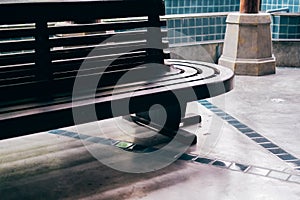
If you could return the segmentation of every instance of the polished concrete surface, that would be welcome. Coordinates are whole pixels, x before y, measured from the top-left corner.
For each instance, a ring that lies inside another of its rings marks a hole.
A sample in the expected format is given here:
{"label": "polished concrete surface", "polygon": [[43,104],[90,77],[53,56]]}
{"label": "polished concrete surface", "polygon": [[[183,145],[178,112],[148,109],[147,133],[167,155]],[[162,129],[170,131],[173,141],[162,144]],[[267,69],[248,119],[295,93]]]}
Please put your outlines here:
{"label": "polished concrete surface", "polygon": [[[178,160],[163,168],[154,166],[152,172],[142,173],[129,173],[119,170],[129,166],[142,166],[146,167],[154,162],[148,159],[136,161],[131,154],[138,152],[142,155],[151,155],[151,146],[158,147],[168,138],[156,135],[154,131],[119,118],[101,122],[101,134],[96,130],[89,130],[83,133],[74,127],[12,139],[0,141],[0,199],[141,199],[154,200],[162,198],[174,200],[179,199],[238,199],[287,199],[292,200],[300,199],[300,150],[299,146],[300,136],[300,69],[288,68],[278,68],[275,75],[256,77],[236,76],[234,90],[225,95],[199,102],[190,104],[187,111],[202,115],[202,123],[181,128],[196,133],[198,137],[197,145],[190,147]],[[121,151],[112,150],[116,154],[109,154],[111,146],[116,147]],[[115,169],[109,167],[116,163]],[[96,148],[98,143],[105,144]]]}

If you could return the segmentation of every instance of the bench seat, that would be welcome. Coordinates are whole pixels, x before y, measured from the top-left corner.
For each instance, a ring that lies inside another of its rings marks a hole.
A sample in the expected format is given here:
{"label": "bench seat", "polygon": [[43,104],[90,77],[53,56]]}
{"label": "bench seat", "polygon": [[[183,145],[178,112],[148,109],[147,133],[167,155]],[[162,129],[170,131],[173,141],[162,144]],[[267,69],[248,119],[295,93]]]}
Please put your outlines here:
{"label": "bench seat", "polygon": [[[163,76],[153,80],[147,80],[126,85],[119,89],[112,87],[101,88],[95,95],[95,99],[88,97],[82,97],[76,101],[75,106],[84,110],[84,106],[94,104],[98,111],[97,116],[99,120],[114,117],[118,117],[110,111],[112,102],[118,105],[118,101],[126,101],[128,98],[134,106],[131,110],[131,114],[145,111],[145,101],[155,104],[162,104],[167,103],[171,106],[170,100],[173,92],[177,90],[183,90],[193,88],[198,99],[202,99],[212,97],[230,91],[232,87],[233,74],[231,70],[217,65],[200,62],[184,60],[168,60],[169,64],[173,65],[174,69]],[[0,129],[1,130],[0,138],[4,138],[16,136],[34,132],[46,131],[51,129],[74,125],[72,113],[72,109],[74,109],[74,103],[69,95],[68,97],[62,97],[48,101],[34,101],[24,104],[2,107],[0,109]],[[129,113],[118,113],[120,117]],[[187,103],[195,99],[186,99]],[[87,119],[81,123],[89,122],[89,119]]]}

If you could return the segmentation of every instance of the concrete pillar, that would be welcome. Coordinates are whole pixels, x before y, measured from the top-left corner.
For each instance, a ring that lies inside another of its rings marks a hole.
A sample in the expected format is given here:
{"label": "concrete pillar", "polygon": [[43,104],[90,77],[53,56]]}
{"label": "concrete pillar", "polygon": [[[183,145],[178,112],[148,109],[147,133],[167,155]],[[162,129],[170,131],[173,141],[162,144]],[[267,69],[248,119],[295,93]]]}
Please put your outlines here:
{"label": "concrete pillar", "polygon": [[275,73],[275,58],[272,54],[272,45],[270,23],[271,25],[271,19],[270,14],[264,13],[253,14],[245,13],[230,13],[227,18],[227,26],[223,50],[223,54],[219,60],[219,64],[230,68],[238,75],[252,75],[257,76],[262,75],[271,74]]}

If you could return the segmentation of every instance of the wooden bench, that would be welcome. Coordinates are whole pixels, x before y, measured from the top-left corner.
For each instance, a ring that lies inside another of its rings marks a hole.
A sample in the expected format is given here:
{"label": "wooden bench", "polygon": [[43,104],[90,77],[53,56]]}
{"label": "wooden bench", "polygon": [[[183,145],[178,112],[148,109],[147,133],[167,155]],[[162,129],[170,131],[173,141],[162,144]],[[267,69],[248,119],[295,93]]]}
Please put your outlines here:
{"label": "wooden bench", "polygon": [[[47,2],[43,1],[31,3],[0,3],[0,22],[1,26],[0,37],[0,133],[1,139],[29,134],[95,121],[87,111],[94,109],[98,120],[131,114],[135,114],[135,118],[150,120],[148,111],[154,105],[158,104],[164,107],[165,111],[157,110],[158,115],[163,112],[167,113],[167,122],[161,125],[170,130],[176,130],[168,135],[174,135],[179,126],[181,118],[185,113],[186,104],[192,101],[222,94],[232,89],[233,73],[228,69],[215,65],[191,61],[177,60],[166,60],[169,55],[162,50],[169,46],[162,40],[167,34],[160,28],[167,24],[159,19],[165,12],[163,0],[149,0],[77,1],[64,1]],[[179,101],[175,94],[190,94],[192,90],[193,95],[187,95]],[[74,111],[83,115],[74,118]],[[90,23],[100,18],[102,23]],[[153,123],[160,124],[160,120],[153,119]],[[57,23],[59,22],[77,22],[73,23]],[[133,17],[139,19],[128,20]],[[127,108],[122,107],[128,103]]]}

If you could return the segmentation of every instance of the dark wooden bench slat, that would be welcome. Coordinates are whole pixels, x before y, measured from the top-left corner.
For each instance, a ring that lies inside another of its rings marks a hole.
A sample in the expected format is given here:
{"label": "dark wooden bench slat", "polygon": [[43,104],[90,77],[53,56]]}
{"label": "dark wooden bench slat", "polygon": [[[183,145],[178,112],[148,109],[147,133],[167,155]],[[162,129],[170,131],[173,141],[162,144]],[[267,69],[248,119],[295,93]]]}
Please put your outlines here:
{"label": "dark wooden bench slat", "polygon": [[33,39],[24,39],[20,40],[15,40],[1,41],[0,44],[0,52],[9,52],[18,51],[29,50],[33,50],[35,47],[35,40]]}
{"label": "dark wooden bench slat", "polygon": [[[94,74],[89,74],[88,77],[83,74],[80,76],[74,77],[70,76],[63,78],[53,80],[52,85],[51,91],[57,96],[66,95],[70,98],[74,84],[75,77],[76,78],[79,80],[82,79],[86,80],[87,78],[90,79],[96,78],[102,75],[102,80],[99,86],[100,90],[101,90],[105,87],[113,88],[113,86],[119,78],[123,76],[126,72],[130,71],[127,69],[123,69],[117,71]],[[0,106],[9,105],[9,102],[5,104],[8,99],[14,105],[18,105],[17,100],[24,99],[28,99],[30,104],[30,100],[37,103],[39,102],[39,95],[38,93],[44,89],[42,86],[42,82],[38,81],[22,81],[22,83],[6,86],[0,87],[0,93],[7,93],[7,96],[0,96]],[[137,71],[144,71],[146,67],[141,67],[132,69],[130,70]],[[10,93],[5,91],[11,91],[12,89],[16,93]],[[140,81],[144,79],[141,77],[137,77]],[[21,101],[21,104],[26,104],[26,101],[24,102]],[[7,110],[9,107],[1,109]],[[109,96],[109,93],[105,94]]]}
{"label": "dark wooden bench slat", "polygon": [[0,26],[0,41],[1,39],[14,38],[33,37],[35,33],[35,29],[31,27],[25,28],[21,27],[19,28],[15,27],[9,28],[1,28]]}
{"label": "dark wooden bench slat", "polygon": [[[97,45],[93,45],[90,47],[74,47],[59,49],[55,49],[51,51],[51,59],[55,61],[55,60],[70,59],[74,58],[87,57],[89,53],[93,50],[93,56],[102,55],[108,55],[134,52],[137,51],[142,51],[146,49],[148,47],[146,42],[145,40],[143,41],[136,41],[117,43],[106,44],[102,45],[103,44]],[[164,49],[168,48],[168,43],[166,42],[162,42],[162,44],[161,48]]]}
{"label": "dark wooden bench slat", "polygon": [[66,48],[54,50],[51,51],[51,59],[55,61],[56,60],[68,59],[77,58],[87,57],[89,53],[93,50],[93,56],[101,55],[118,54],[125,52],[129,52],[133,49],[141,50],[146,48],[146,41],[136,41],[129,43],[130,42],[124,43],[111,44],[101,45],[94,45],[90,47],[76,47]]}
{"label": "dark wooden bench slat", "polygon": [[33,69],[29,68],[27,69],[21,69],[17,70],[17,69],[13,71],[9,71],[4,73],[2,72],[0,72],[0,81],[2,81],[2,82],[6,80],[13,79],[15,79],[17,77],[21,77],[34,76],[35,74],[36,73],[34,67]]}
{"label": "dark wooden bench slat", "polygon": [[[76,24],[71,24],[67,26],[55,26],[49,27],[49,33],[50,35],[61,34],[82,33],[97,32],[115,30],[124,30],[132,29],[143,28],[151,26],[151,24],[146,20],[140,20],[142,21],[118,22],[119,21],[113,22],[100,23],[80,25]],[[161,20],[160,25],[161,26],[166,26],[166,22]]]}
{"label": "dark wooden bench slat", "polygon": [[19,76],[15,76],[14,78],[3,79],[0,79],[0,83],[1,87],[11,85],[23,83],[35,81],[35,76],[33,75],[28,75],[24,74],[23,76],[23,74]]}
{"label": "dark wooden bench slat", "polygon": [[[0,106],[2,110],[2,112],[9,112],[9,107],[12,106],[12,107],[20,105],[26,105],[31,102],[33,102],[37,103],[39,100],[39,98],[37,94],[41,89],[41,81],[33,81],[29,82],[25,82],[17,84],[6,86],[0,86],[0,93],[6,94],[0,96]],[[13,89],[14,93],[11,92]]]}
{"label": "dark wooden bench slat", "polygon": [[[27,63],[29,64],[22,64],[11,66],[0,66],[0,87],[5,87],[10,85],[21,84],[24,82],[30,82],[34,81],[36,73],[36,71],[35,64],[31,63]],[[1,93],[4,95],[8,95],[4,93],[5,94]]]}
{"label": "dark wooden bench slat", "polygon": [[[158,87],[152,84],[157,81],[158,80],[154,80],[150,81],[147,85],[145,85],[145,80],[142,80],[142,81],[114,86],[111,85],[99,87],[96,93],[96,97],[99,98],[102,96],[109,96],[114,89],[116,93],[122,93],[130,91],[130,89],[129,88],[133,86],[134,90],[136,90],[137,85],[140,91],[141,90],[153,87]],[[40,107],[41,106],[47,106],[47,105],[63,103],[70,102],[70,93],[66,94],[62,93],[63,89],[57,86],[56,90],[60,92],[53,95],[54,99],[48,102],[39,102]],[[28,109],[36,107],[38,100],[35,98],[31,98],[32,103],[28,102],[25,104],[10,106],[10,108],[1,108],[1,103],[0,106],[0,113],[4,113],[8,110],[21,110]],[[171,80],[182,79],[182,72],[179,70],[175,69],[167,73],[157,77],[160,83],[161,82]],[[55,81],[57,85],[68,85],[71,89],[73,86],[73,80],[71,81],[64,79],[60,80]],[[35,87],[35,91],[36,89],[36,85],[32,83],[31,87]],[[125,69],[124,72],[128,72]],[[150,83],[152,82],[153,83],[149,85],[148,84]],[[135,69],[135,70],[139,70],[140,69]],[[20,88],[23,92],[22,88]],[[29,96],[28,94],[27,97]]]}
{"label": "dark wooden bench slat", "polygon": [[[72,93],[72,89],[74,84],[74,77],[67,77],[69,78],[54,80],[53,83],[53,98],[55,97],[57,98],[48,101],[40,101],[36,91],[43,88],[39,87],[40,82],[33,82],[29,84],[24,84],[12,86],[9,88],[8,87],[2,88],[0,86],[0,92],[4,92],[8,89],[12,89],[21,93],[14,94],[16,99],[24,99],[28,98],[27,102],[25,101],[17,103],[17,101],[8,107],[2,107],[10,104],[5,104],[3,100],[6,98],[3,96],[0,97],[0,113],[4,113],[10,110],[21,110],[28,109],[38,106],[45,106],[55,104],[70,102],[71,98],[70,93]],[[128,72],[128,70],[125,69],[121,70],[102,74],[103,79],[102,80],[96,94],[97,98],[104,96],[111,96],[113,89],[117,93],[122,93],[126,91],[128,92],[130,87],[133,87],[134,91],[137,85],[140,90],[146,89],[150,86],[145,85],[147,75],[144,73],[145,77],[136,77],[134,84],[131,83],[119,85],[116,87],[114,86],[115,82],[115,77],[121,78],[124,73]],[[146,68],[144,67],[140,67],[130,70],[134,73],[143,74]],[[161,74],[160,77],[158,73],[155,77],[166,78],[165,74]],[[176,72],[171,72],[168,76],[173,76],[180,73]],[[90,76],[92,78],[98,78],[98,75],[95,74]],[[79,76],[78,79],[86,79],[86,76]],[[59,98],[56,97],[64,97],[65,98]],[[63,85],[65,87],[59,87]],[[28,91],[26,93],[23,91]],[[85,91],[83,94],[87,93]]]}
{"label": "dark wooden bench slat", "polygon": [[[127,31],[129,32],[124,32],[109,34],[100,34],[81,36],[60,37],[52,38],[50,40],[50,45],[51,47],[70,46],[89,45],[98,44],[104,42],[123,42],[134,41],[145,40],[146,38],[146,31]],[[165,36],[165,35],[162,31],[161,36]],[[106,40],[110,38],[113,37],[111,40]]]}
{"label": "dark wooden bench slat", "polygon": [[[64,85],[64,88],[55,87],[55,92],[56,94],[68,92],[70,93],[74,86],[75,77],[77,81],[84,80],[89,81],[87,80],[94,79],[98,79],[100,75],[101,76],[101,80],[98,85],[98,88],[106,87],[108,86],[112,86],[116,84],[119,78],[121,78],[125,73],[129,72],[129,69],[119,69],[121,70],[117,70],[106,72],[104,72],[95,70],[94,73],[87,73],[89,74],[84,73],[84,72],[79,75],[75,76],[69,76],[62,78],[53,80],[53,84],[58,86],[62,84]],[[145,71],[146,67],[142,66],[131,69],[130,68],[131,72],[129,73],[136,72],[141,72],[141,73]],[[139,80],[143,80],[143,77],[133,77]],[[135,81],[131,79],[132,80],[127,80],[130,82]]]}
{"label": "dark wooden bench slat", "polygon": [[[64,78],[70,79],[69,78],[73,79],[77,78],[78,71],[74,70],[69,70],[71,71],[57,72],[53,74],[53,78],[54,80]],[[136,68],[146,63],[141,59],[141,61],[139,62],[135,61],[135,63],[130,65],[129,64],[125,65],[125,64],[120,67],[121,66],[115,66],[106,70],[105,71],[105,72],[109,72],[111,73],[115,71],[123,70],[130,71],[128,70],[133,69],[132,66],[132,65],[136,65],[135,69]],[[90,69],[82,71],[80,72],[86,76],[92,76],[96,75],[99,76],[104,72],[103,69],[99,68],[92,68],[94,69]],[[112,78],[114,78],[113,76]]]}
{"label": "dark wooden bench slat", "polygon": [[136,52],[136,54],[131,54],[127,56],[121,57],[116,60],[114,56],[107,56],[105,59],[101,58],[97,58],[81,59],[70,61],[63,61],[58,63],[54,63],[53,66],[52,70],[54,74],[58,72],[76,71],[81,67],[83,61],[84,63],[85,61],[84,70],[96,69],[95,68],[102,70],[106,69],[106,71],[111,71],[115,69],[126,68],[130,69],[137,65],[135,64],[145,63],[146,56],[145,52]]}
{"label": "dark wooden bench slat", "polygon": [[0,54],[0,72],[1,70],[1,66],[12,65],[22,64],[29,63],[33,63],[34,61],[34,53],[30,52],[27,53],[25,52],[21,53],[16,53],[4,54]]}
{"label": "dark wooden bench slat", "polygon": [[[163,3],[161,0],[149,0],[145,1],[137,0],[115,0],[113,1],[96,1],[80,2],[76,1],[72,2],[63,2],[65,3],[57,2],[29,3],[17,3],[13,4],[5,3],[1,3],[0,12],[0,24],[15,24],[35,22],[41,15],[48,19],[49,22],[66,21],[87,21],[95,19],[123,18],[128,17],[134,17],[147,16],[154,13],[158,15],[164,15],[165,11]],[[81,15],[83,10],[88,11]],[[114,12],[110,11],[112,10],[106,8],[113,8]],[[27,12],[19,12],[25,10]],[[55,11],[55,14],[52,13]]]}
{"label": "dark wooden bench slat", "polygon": [[[192,79],[190,78],[182,79],[182,75],[180,75],[177,79],[179,79],[179,82],[174,80],[176,80],[176,77],[176,76],[174,77],[172,76],[169,78],[168,77],[164,75],[164,78],[159,78],[159,81],[165,81],[169,79],[169,81],[170,79],[169,84],[173,84],[175,83],[179,84],[180,82],[184,83],[184,81],[188,81],[189,80],[193,81],[193,77]],[[69,87],[68,91],[70,91],[69,88],[70,90],[73,86],[73,80],[70,81],[71,78],[70,77],[67,79],[58,80],[56,84],[59,86],[60,85],[68,86]],[[123,70],[123,72],[119,73],[120,72],[116,72],[117,76],[122,76],[122,73],[126,73],[127,71],[128,70]],[[55,89],[61,89],[60,93],[61,92],[64,92],[62,88],[58,87]],[[103,87],[99,87],[100,91],[106,89]],[[145,86],[140,85],[139,88],[144,88],[145,90]],[[176,74],[169,73],[170,75],[174,75]],[[155,86],[156,87],[155,85],[151,84],[151,87]],[[144,78],[140,78],[141,80],[145,80]],[[103,94],[104,95],[106,93],[101,92],[101,94]],[[195,74],[198,72],[194,70],[195,71],[194,74]],[[109,75],[116,76],[115,74],[113,75],[111,74]],[[112,78],[108,77],[106,78],[110,79]],[[198,78],[194,79],[196,80],[200,79]],[[112,88],[115,88],[111,86],[109,86]],[[137,82],[134,84],[138,84]],[[108,92],[106,95],[109,94]],[[174,81],[172,81],[173,78]],[[108,86],[110,84],[109,82]],[[138,70],[140,69],[135,69]],[[175,73],[177,74],[178,72]],[[125,86],[120,86],[123,87]],[[140,74],[142,74],[141,72]],[[107,81],[106,83],[108,83]],[[147,87],[149,87],[148,85]]]}
{"label": "dark wooden bench slat", "polygon": [[[17,111],[24,110],[37,107],[37,101],[39,105],[39,107],[50,105],[63,103],[67,103],[71,101],[70,97],[70,93],[66,93],[59,87],[55,89],[59,92],[55,94],[53,94],[53,99],[49,101],[38,102],[40,101],[36,98],[32,98],[27,100],[23,100],[24,104],[21,104],[21,102],[17,103],[13,103],[7,107],[3,107],[6,105],[4,104],[0,104],[0,113],[5,113],[11,111]],[[150,88],[147,84],[146,86],[144,79],[143,81],[132,83],[124,84],[115,86],[109,85],[111,86],[104,86],[97,88],[96,95],[97,98],[100,98],[102,96],[107,96],[111,95],[112,91],[114,91],[118,93],[125,93],[129,91],[134,91],[137,87],[141,90],[145,89]],[[158,76],[159,82],[167,81],[169,80],[180,79],[182,78],[181,73],[183,73],[179,70],[175,69],[165,74]],[[58,85],[69,85],[71,88],[73,83],[68,80],[58,80],[54,82]],[[154,81],[158,81],[156,80],[153,80],[148,83],[152,82],[151,86],[152,85]],[[128,89],[131,87],[135,88],[132,90]],[[33,87],[36,87],[35,84],[32,84]],[[88,97],[82,97],[82,99],[86,98]],[[3,103],[3,101],[0,101],[0,103]],[[29,94],[27,97],[30,96]],[[180,77],[177,76],[179,75]],[[33,96],[32,94],[31,97]]]}

